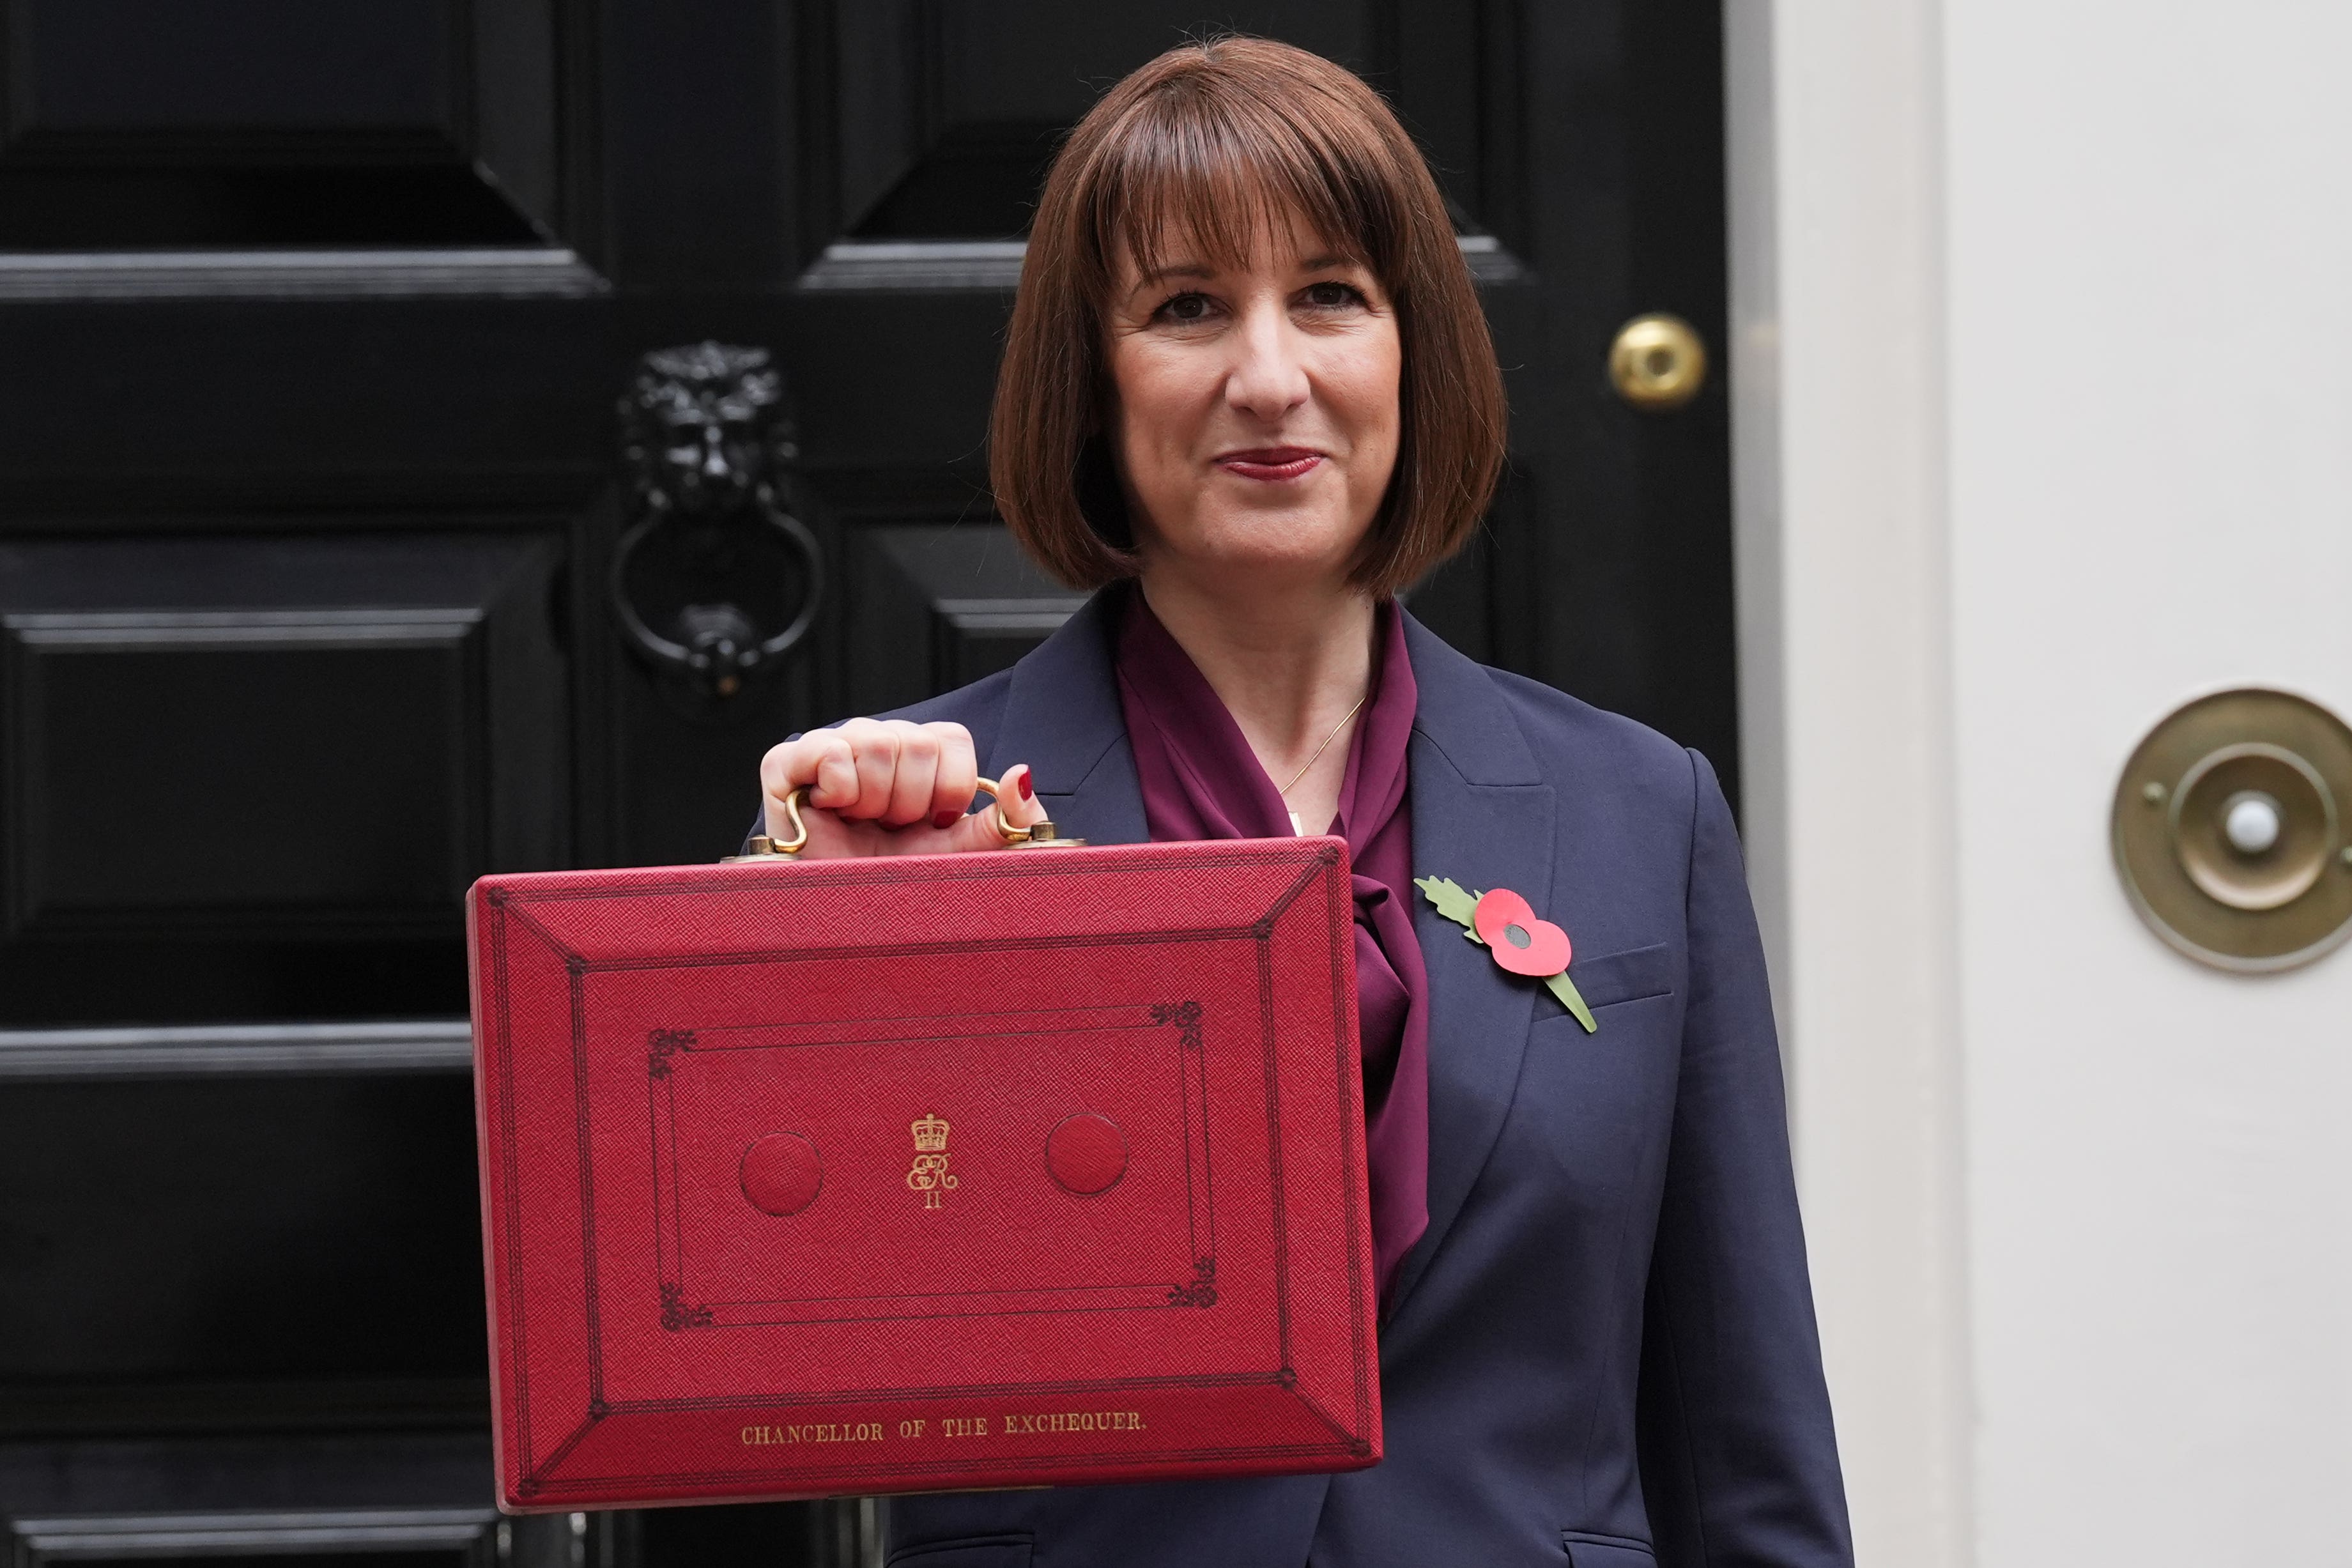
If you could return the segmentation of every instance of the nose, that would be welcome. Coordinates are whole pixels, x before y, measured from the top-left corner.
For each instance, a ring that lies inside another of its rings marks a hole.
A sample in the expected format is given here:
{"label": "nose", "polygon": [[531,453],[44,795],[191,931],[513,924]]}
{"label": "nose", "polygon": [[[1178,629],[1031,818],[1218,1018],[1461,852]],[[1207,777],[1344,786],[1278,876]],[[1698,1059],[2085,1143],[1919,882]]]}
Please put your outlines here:
{"label": "nose", "polygon": [[1264,299],[1252,302],[1234,338],[1236,355],[1226,380],[1226,395],[1229,405],[1267,423],[1276,423],[1308,398],[1310,387],[1298,334],[1278,300]]}
{"label": "nose", "polygon": [[700,469],[707,478],[716,479],[723,477],[728,471],[728,462],[722,443],[720,431],[714,427],[705,431],[705,457]]}

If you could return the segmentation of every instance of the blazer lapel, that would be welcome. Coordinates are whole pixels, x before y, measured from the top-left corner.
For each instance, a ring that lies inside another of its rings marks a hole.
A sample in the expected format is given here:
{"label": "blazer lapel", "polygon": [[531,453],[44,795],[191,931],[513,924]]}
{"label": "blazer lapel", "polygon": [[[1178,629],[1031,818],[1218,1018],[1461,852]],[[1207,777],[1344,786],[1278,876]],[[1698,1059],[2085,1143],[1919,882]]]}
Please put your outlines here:
{"label": "blazer lapel", "polygon": [[[1551,889],[1555,820],[1554,794],[1490,674],[1406,616],[1404,623],[1419,697],[1410,762],[1414,876],[1448,878],[1471,891],[1507,887],[1524,895],[1539,912],[1547,909]],[[1454,1226],[1496,1141],[1514,1097],[1533,1016],[1536,985],[1500,971],[1488,952],[1417,895],[1413,917],[1430,984],[1428,1228],[1401,1266],[1387,1315],[1400,1310]]]}
{"label": "blazer lapel", "polygon": [[1003,715],[982,770],[995,778],[1016,763],[1028,763],[1048,815],[1061,834],[1098,844],[1146,842],[1149,837],[1138,778],[1127,735],[1110,650],[1124,584],[1100,590],[1043,644],[1014,664]]}

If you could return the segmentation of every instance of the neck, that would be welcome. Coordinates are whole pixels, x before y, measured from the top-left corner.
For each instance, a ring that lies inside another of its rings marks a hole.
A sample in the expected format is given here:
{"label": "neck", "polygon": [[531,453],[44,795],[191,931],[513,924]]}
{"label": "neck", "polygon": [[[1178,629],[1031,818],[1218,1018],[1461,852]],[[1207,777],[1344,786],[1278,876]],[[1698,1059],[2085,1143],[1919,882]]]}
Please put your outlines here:
{"label": "neck", "polygon": [[1305,591],[1294,584],[1258,596],[1196,584],[1179,574],[1147,569],[1140,584],[1150,606],[1222,700],[1271,780],[1280,788],[1306,771],[1286,795],[1308,832],[1320,832],[1332,816],[1344,774],[1352,710],[1365,699],[1371,679],[1377,607],[1360,590],[1338,582]]}

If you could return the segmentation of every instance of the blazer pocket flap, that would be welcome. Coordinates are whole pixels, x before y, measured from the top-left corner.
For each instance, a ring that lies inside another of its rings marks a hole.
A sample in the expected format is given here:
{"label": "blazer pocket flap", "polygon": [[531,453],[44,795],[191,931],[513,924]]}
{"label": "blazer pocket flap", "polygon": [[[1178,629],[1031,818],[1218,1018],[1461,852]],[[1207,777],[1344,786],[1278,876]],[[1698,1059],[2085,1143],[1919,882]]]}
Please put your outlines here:
{"label": "blazer pocket flap", "polygon": [[1026,1536],[993,1536],[982,1538],[967,1538],[908,1545],[891,1552],[886,1568],[1032,1568],[1032,1541]]}
{"label": "blazer pocket flap", "polygon": [[1564,1532],[1563,1542],[1571,1568],[1656,1568],[1656,1561],[1651,1549],[1636,1542],[1621,1538],[1601,1537],[1577,1532]]}
{"label": "blazer pocket flap", "polygon": [[1591,957],[1572,956],[1567,974],[1589,1006],[1594,1009],[1673,993],[1675,976],[1672,947],[1663,942]]}

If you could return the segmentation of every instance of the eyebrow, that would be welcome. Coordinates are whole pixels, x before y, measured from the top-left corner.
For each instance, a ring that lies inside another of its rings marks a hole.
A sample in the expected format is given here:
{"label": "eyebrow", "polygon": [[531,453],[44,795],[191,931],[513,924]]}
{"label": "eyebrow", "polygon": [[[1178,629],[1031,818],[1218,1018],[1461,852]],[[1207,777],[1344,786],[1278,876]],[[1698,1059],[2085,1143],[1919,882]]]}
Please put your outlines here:
{"label": "eyebrow", "polygon": [[[1171,278],[1207,279],[1216,276],[1216,269],[1202,262],[1187,260],[1172,263],[1145,271],[1139,277],[1135,286],[1139,290]],[[1358,265],[1354,258],[1337,253],[1324,253],[1303,260],[1297,265],[1300,271],[1311,271]]]}
{"label": "eyebrow", "polygon": [[1161,266],[1141,272],[1135,287],[1139,289],[1171,278],[1207,279],[1215,276],[1215,269],[1203,263],[1186,261]]}

